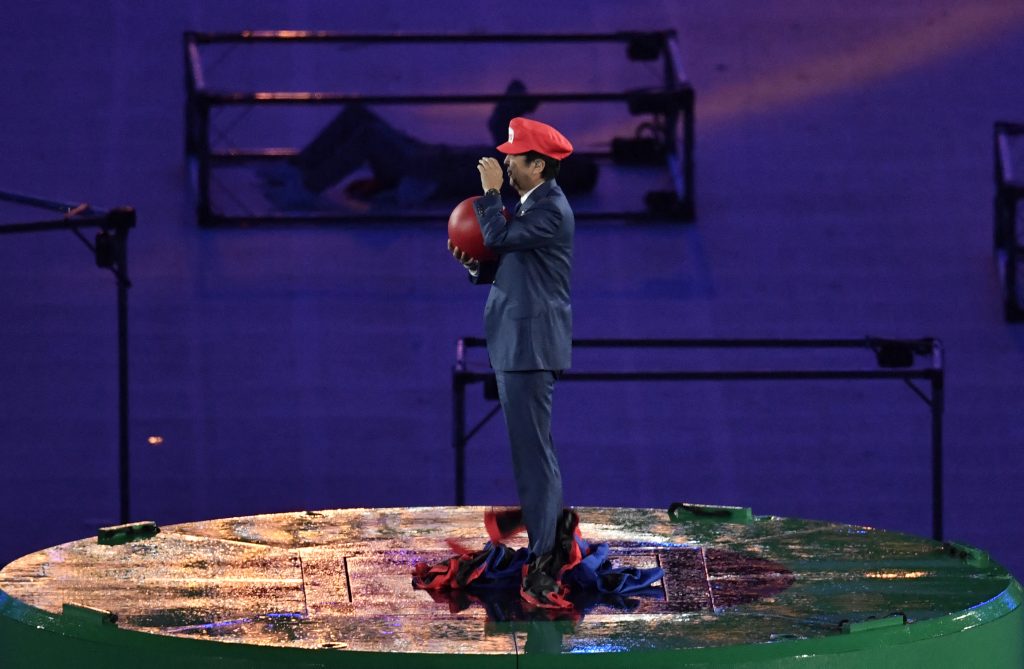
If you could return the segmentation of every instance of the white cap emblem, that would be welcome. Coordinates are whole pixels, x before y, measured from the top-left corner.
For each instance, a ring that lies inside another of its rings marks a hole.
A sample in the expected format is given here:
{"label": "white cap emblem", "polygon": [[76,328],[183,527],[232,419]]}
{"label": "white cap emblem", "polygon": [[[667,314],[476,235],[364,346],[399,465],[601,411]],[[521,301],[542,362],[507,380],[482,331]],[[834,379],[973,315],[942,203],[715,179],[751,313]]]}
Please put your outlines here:
{"label": "white cap emblem", "polygon": [[508,140],[509,144],[514,142],[514,132],[513,128],[509,125],[508,132]]}

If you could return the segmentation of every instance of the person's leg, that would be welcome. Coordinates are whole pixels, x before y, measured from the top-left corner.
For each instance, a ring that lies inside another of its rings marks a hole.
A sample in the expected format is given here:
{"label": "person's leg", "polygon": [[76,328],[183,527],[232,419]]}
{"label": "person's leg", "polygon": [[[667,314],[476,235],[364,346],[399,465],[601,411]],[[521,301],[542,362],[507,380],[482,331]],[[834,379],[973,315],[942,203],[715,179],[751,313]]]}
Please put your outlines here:
{"label": "person's leg", "polygon": [[525,523],[529,537],[529,547],[532,554],[541,555],[551,552],[554,546],[557,523],[563,507],[561,475],[551,435],[552,398],[554,383],[554,372],[541,370],[526,372],[496,372],[498,389],[510,441],[515,478]]}
{"label": "person's leg", "polygon": [[352,103],[347,106],[290,162],[301,171],[303,184],[311,192],[320,193],[338,183],[365,163],[369,163],[376,179],[393,187],[407,169],[413,152],[421,148],[422,143],[393,127],[378,115],[361,104]]}
{"label": "person's leg", "polygon": [[345,106],[317,135],[314,139],[305,145],[302,150],[289,162],[303,170],[314,170],[332,159],[339,145],[343,145],[362,132],[366,127],[377,119],[376,115],[361,104],[352,103]]}

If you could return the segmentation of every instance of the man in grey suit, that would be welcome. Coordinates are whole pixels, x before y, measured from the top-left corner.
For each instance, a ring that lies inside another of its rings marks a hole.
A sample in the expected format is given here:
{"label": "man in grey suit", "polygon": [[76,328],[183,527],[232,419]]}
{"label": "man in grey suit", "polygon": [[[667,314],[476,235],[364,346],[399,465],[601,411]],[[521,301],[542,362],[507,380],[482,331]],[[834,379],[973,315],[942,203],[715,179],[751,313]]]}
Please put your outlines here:
{"label": "man in grey suit", "polygon": [[519,203],[508,220],[504,215],[500,189],[504,182],[501,164],[492,157],[481,158],[477,165],[484,194],[474,205],[486,245],[500,257],[497,262],[479,264],[448,242],[453,255],[467,266],[475,283],[491,283],[485,310],[485,326],[489,359],[495,374],[511,447],[515,477],[531,555],[521,589],[522,597],[538,607],[568,608],[560,578],[573,561],[575,512],[563,510],[561,475],[551,435],[552,394],[556,376],[571,363],[571,327],[570,282],[575,217],[556,179],[561,161],[573,151],[570,142],[551,126],[518,116],[510,121],[508,142],[496,147],[502,154],[510,185],[519,193]]}

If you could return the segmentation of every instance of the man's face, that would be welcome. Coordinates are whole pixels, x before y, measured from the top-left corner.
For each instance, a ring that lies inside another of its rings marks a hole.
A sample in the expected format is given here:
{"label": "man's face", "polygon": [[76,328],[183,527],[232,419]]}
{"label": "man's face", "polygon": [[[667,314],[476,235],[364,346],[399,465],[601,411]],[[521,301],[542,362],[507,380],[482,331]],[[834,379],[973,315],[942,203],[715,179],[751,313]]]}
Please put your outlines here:
{"label": "man's face", "polygon": [[541,176],[545,163],[541,160],[535,160],[531,163],[526,162],[526,154],[507,154],[504,161],[510,185],[521,195],[529,191],[542,181]]}

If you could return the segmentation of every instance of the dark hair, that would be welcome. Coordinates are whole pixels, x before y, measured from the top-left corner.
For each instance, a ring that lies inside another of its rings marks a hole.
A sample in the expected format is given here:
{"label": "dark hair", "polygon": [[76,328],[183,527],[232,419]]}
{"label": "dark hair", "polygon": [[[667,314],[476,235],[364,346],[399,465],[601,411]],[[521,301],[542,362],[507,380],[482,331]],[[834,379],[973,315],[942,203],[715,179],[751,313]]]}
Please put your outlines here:
{"label": "dark hair", "polygon": [[528,164],[538,159],[544,161],[545,166],[541,174],[541,178],[546,181],[557,177],[560,169],[560,161],[544,154],[532,150],[524,153],[524,159]]}

